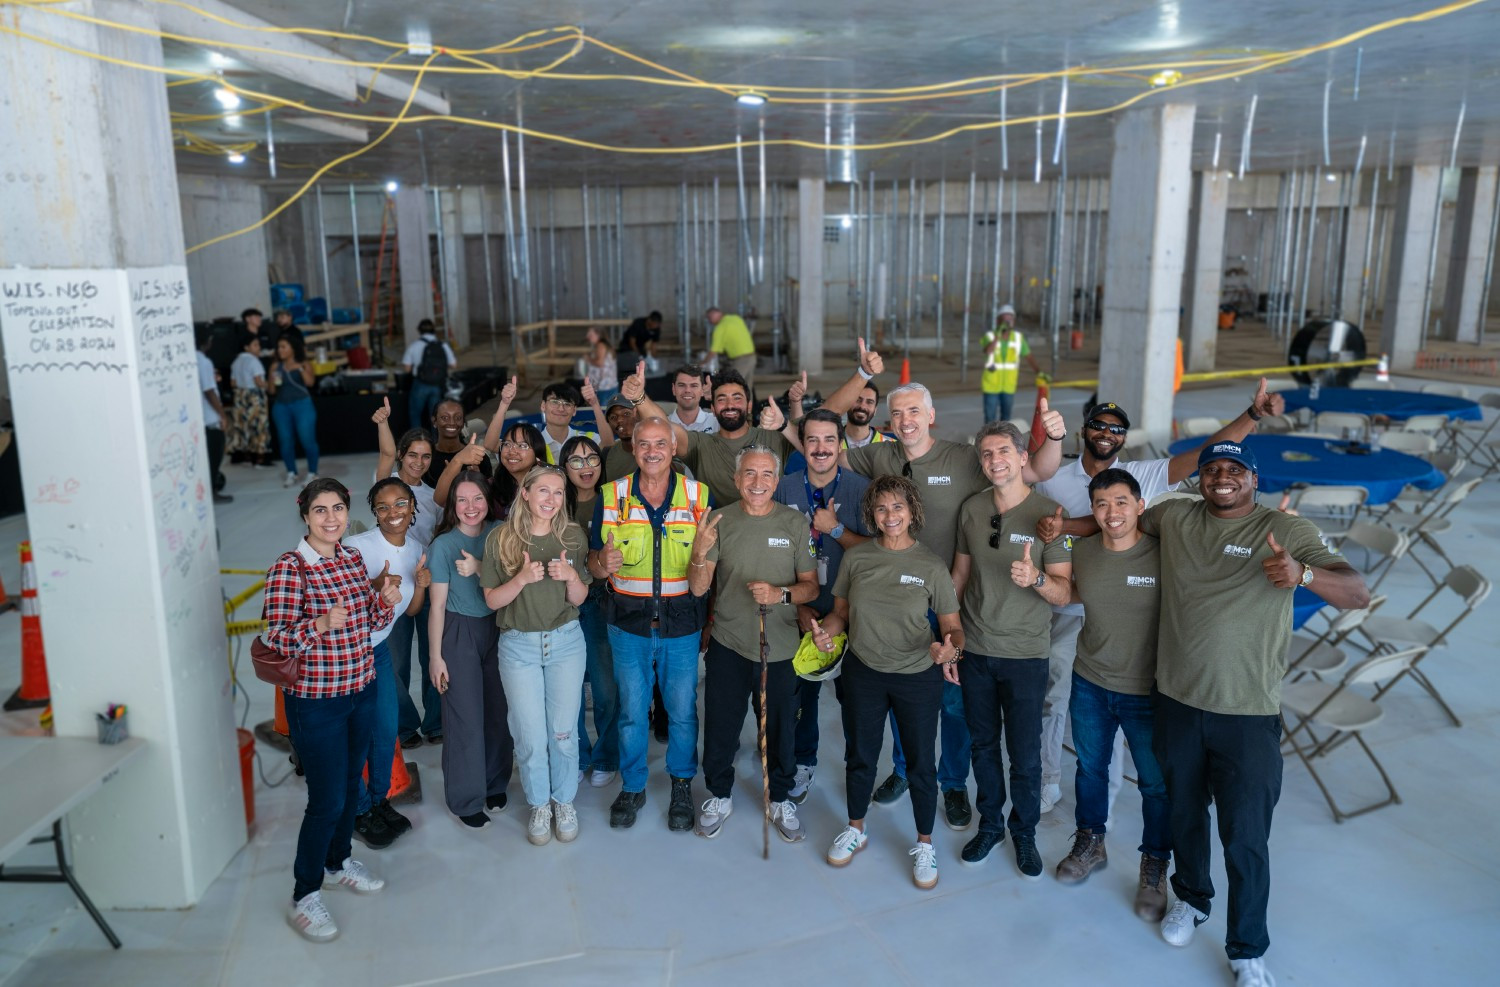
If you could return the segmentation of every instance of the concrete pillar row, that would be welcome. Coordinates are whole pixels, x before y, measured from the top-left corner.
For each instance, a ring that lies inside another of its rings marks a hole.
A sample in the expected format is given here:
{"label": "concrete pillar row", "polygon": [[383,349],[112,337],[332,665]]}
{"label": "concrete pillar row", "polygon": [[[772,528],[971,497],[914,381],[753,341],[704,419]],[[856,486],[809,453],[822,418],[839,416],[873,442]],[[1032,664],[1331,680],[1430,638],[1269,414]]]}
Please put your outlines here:
{"label": "concrete pillar row", "polygon": [[824,249],[825,184],[823,178],[800,178],[798,182],[797,254],[798,271],[797,340],[798,369],[814,375],[822,373],[824,368],[825,287],[823,267]]}
{"label": "concrete pillar row", "polygon": [[1442,317],[1441,338],[1471,343],[1478,342],[1481,316],[1479,309],[1483,287],[1492,219],[1496,205],[1496,190],[1500,169],[1494,166],[1464,168],[1461,172],[1454,221],[1454,228]]}
{"label": "concrete pillar row", "polygon": [[1392,233],[1385,277],[1386,285],[1379,350],[1389,356],[1391,371],[1414,369],[1417,354],[1423,346],[1423,315],[1432,242],[1438,217],[1438,190],[1443,169],[1438,165],[1417,165],[1400,169],[1394,194]]}
{"label": "concrete pillar row", "polygon": [[1187,371],[1206,372],[1214,369],[1225,249],[1225,228],[1231,176],[1229,172],[1204,171],[1193,176],[1193,215],[1190,230],[1188,261],[1190,266],[1185,293],[1187,299],[1185,324],[1183,328],[1184,355]]}
{"label": "concrete pillar row", "polygon": [[402,186],[394,193],[397,228],[397,250],[405,344],[418,340],[417,325],[423,319],[433,317],[433,280],[431,226],[431,193],[419,186]]}

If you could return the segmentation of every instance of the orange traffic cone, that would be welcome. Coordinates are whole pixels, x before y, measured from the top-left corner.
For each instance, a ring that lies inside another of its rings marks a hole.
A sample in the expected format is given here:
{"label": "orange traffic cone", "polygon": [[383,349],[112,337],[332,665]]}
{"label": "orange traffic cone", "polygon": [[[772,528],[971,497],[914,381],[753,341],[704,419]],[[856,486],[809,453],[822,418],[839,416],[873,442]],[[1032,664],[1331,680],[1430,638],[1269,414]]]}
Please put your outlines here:
{"label": "orange traffic cone", "polygon": [[274,731],[283,736],[289,736],[289,722],[286,716],[283,691],[278,687],[275,691],[274,706]]}
{"label": "orange traffic cone", "polygon": [[4,704],[3,708],[8,711],[29,708],[40,708],[49,705],[50,689],[48,682],[37,598],[37,584],[30,542],[25,540],[19,547],[22,570],[22,676],[21,685]]}
{"label": "orange traffic cone", "polygon": [[900,374],[899,385],[905,385],[911,382],[910,362],[909,358],[903,358]]}
{"label": "orange traffic cone", "polygon": [[[407,794],[413,785],[413,776],[404,760],[403,751],[398,740],[395,746],[393,758],[389,788],[386,796],[387,800],[394,801]],[[368,761],[362,773],[364,779],[368,782],[369,774]],[[420,801],[420,788],[418,788],[413,798],[405,801]]]}

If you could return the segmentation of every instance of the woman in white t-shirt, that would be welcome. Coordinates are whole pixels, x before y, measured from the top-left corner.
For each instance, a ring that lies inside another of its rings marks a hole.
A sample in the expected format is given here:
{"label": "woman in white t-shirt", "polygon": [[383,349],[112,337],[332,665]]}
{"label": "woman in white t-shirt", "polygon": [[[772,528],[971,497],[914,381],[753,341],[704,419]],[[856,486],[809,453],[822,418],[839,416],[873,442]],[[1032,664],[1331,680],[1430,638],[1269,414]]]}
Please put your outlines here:
{"label": "woman in white t-shirt", "polygon": [[576,367],[577,374],[592,386],[601,405],[606,405],[619,391],[617,356],[612,346],[596,329],[591,327],[586,335],[590,351],[578,360]]}
{"label": "woman in white t-shirt", "polygon": [[[402,596],[395,609],[397,620],[409,621],[425,605],[431,576],[426,566],[426,546],[411,535],[414,503],[413,488],[396,476],[379,480],[369,491],[368,503],[377,527],[345,538],[344,545],[358,550],[375,589],[395,580]],[[376,710],[367,761],[367,783],[359,788],[353,837],[373,849],[383,849],[412,826],[389,802],[388,795],[397,740],[399,686],[389,645],[394,622],[371,634],[375,670]],[[410,646],[407,640],[408,672]]]}
{"label": "woman in white t-shirt", "polygon": [[261,345],[258,337],[248,334],[242,350],[231,364],[230,371],[234,392],[232,410],[228,417],[226,441],[226,452],[244,457],[235,461],[248,463],[258,468],[268,468],[270,464],[270,429],[264,364],[261,359]]}

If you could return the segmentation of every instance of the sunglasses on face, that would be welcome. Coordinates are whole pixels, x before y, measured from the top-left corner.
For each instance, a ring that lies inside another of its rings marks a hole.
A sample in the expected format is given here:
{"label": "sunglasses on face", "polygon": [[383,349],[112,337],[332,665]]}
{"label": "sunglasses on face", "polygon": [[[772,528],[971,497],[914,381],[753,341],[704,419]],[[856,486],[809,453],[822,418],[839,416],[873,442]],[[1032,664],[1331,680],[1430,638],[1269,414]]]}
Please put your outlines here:
{"label": "sunglasses on face", "polygon": [[992,516],[990,520],[990,525],[994,532],[989,537],[989,544],[992,549],[996,549],[1000,548],[1001,530],[1003,523],[1003,515],[997,513]]}
{"label": "sunglasses on face", "polygon": [[591,454],[586,456],[571,456],[566,461],[566,466],[571,469],[580,470],[587,468],[596,468],[601,465],[601,458],[597,455]]}
{"label": "sunglasses on face", "polygon": [[1106,432],[1114,436],[1118,437],[1126,435],[1128,430],[1125,426],[1117,424],[1113,424],[1096,419],[1090,419],[1085,423],[1085,427],[1090,430],[1095,431]]}

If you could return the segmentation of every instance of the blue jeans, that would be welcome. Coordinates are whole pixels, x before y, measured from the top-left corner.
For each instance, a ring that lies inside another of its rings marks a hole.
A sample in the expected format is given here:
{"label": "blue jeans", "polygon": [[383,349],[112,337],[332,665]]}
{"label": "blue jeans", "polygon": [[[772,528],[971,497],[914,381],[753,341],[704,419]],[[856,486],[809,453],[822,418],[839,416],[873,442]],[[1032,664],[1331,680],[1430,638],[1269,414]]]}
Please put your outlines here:
{"label": "blue jeans", "polygon": [[1143,827],[1141,852],[1163,859],[1170,859],[1172,844],[1170,813],[1164,776],[1152,750],[1154,714],[1150,695],[1132,695],[1106,690],[1073,672],[1070,708],[1071,729],[1077,758],[1075,781],[1077,829],[1103,834],[1108,813],[1108,776],[1116,729],[1123,730],[1135,764],[1142,801]]}
{"label": "blue jeans", "polygon": [[589,596],[579,608],[579,620],[587,650],[586,677],[591,686],[593,705],[593,719],[596,739],[591,743],[585,724],[586,708],[580,703],[577,732],[580,768],[587,770],[613,772],[619,769],[619,698],[607,628],[599,595],[591,588]]}
{"label": "blue jeans", "polygon": [[318,473],[319,451],[315,435],[317,415],[312,398],[304,398],[293,402],[273,401],[271,406],[272,418],[277,432],[278,444],[288,473],[297,473],[296,447],[299,443],[306,456],[310,473]]}
{"label": "blue jeans", "polygon": [[[945,681],[943,687],[940,727],[941,748],[937,774],[940,791],[944,792],[966,790],[971,761],[971,738],[965,715],[962,688]],[[898,777],[906,779],[906,764],[893,712],[889,718],[893,742],[892,748],[893,770]]]}
{"label": "blue jeans", "polygon": [[373,690],[375,697],[375,712],[367,759],[368,769],[368,782],[359,789],[356,812],[361,815],[388,798],[397,736],[397,690],[387,638],[374,646],[375,681],[366,690]]}
{"label": "blue jeans", "polygon": [[351,853],[351,840],[363,770],[375,717],[376,696],[374,687],[367,687],[356,693],[330,698],[304,699],[285,692],[285,709],[290,730],[290,738],[306,778],[308,800],[299,832],[294,863],[294,902],[322,887],[325,870],[338,870]]}
{"label": "blue jeans", "polygon": [[529,806],[572,803],[577,792],[579,756],[576,729],[586,662],[586,640],[576,620],[553,630],[540,632],[503,631],[498,638],[499,670],[508,705],[508,723],[514,743],[515,759]]}
{"label": "blue jeans", "polygon": [[648,714],[652,699],[653,674],[660,687],[669,720],[669,737],[666,753],[666,769],[672,778],[692,779],[697,773],[698,718],[697,701],[699,633],[664,639],[654,629],[649,637],[628,633],[611,624],[608,631],[620,704],[620,743],[622,791],[643,792],[647,781]]}
{"label": "blue jeans", "polygon": [[413,377],[409,392],[409,421],[408,428],[424,428],[432,432],[433,427],[429,419],[442,399],[444,391],[441,386],[422,382]]}
{"label": "blue jeans", "polygon": [[1008,420],[1011,416],[1015,393],[993,393],[985,392],[983,395],[984,419],[986,423]]}
{"label": "blue jeans", "polygon": [[[404,741],[421,732],[429,737],[442,736],[441,699],[428,674],[430,645],[427,627],[430,606],[425,604],[415,616],[398,616],[385,642],[390,650],[395,677],[399,684],[397,691],[398,709],[398,734]],[[420,719],[410,693],[412,643],[414,636],[417,645],[423,712]]]}

